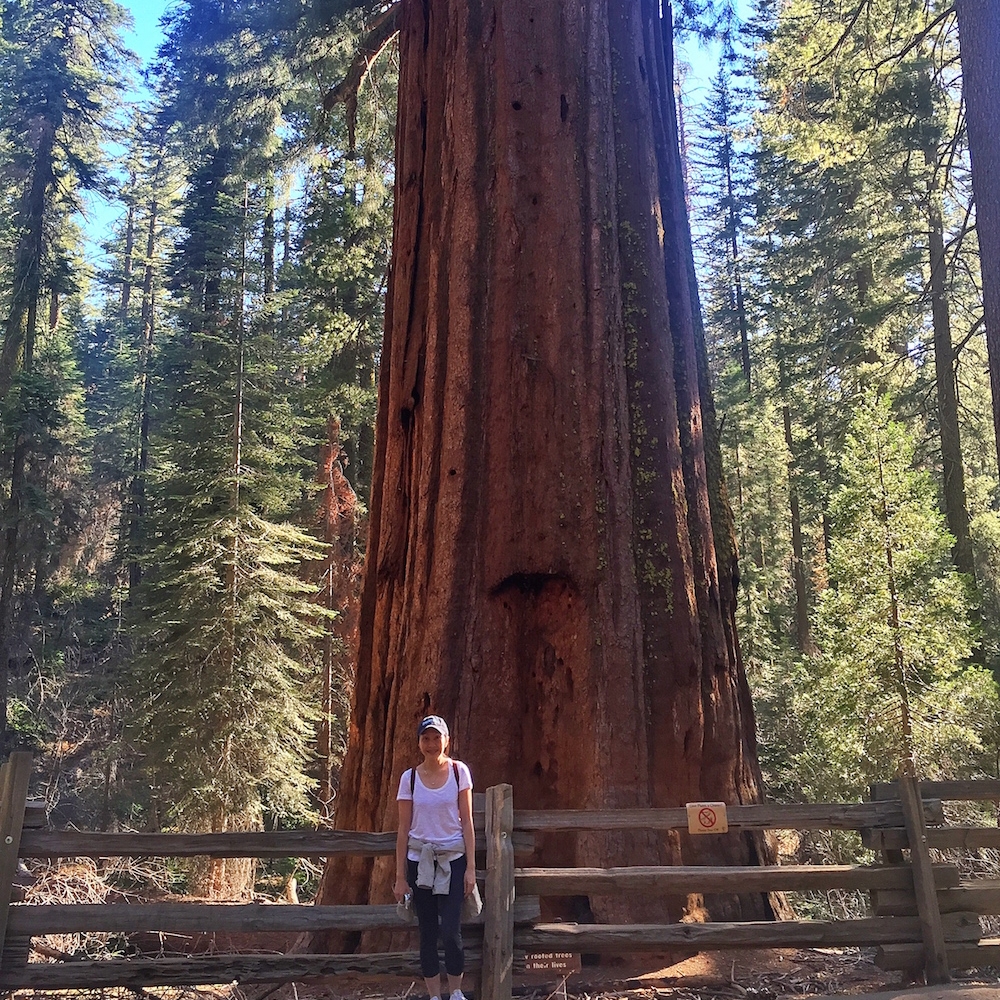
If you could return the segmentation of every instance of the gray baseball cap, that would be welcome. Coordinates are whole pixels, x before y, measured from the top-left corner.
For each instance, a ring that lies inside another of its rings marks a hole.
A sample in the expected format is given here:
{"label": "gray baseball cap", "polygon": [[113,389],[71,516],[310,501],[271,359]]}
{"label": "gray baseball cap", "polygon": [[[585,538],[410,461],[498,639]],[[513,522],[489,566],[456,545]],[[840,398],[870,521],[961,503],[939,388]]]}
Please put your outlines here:
{"label": "gray baseball cap", "polygon": [[444,719],[436,715],[431,715],[422,719],[418,726],[418,738],[426,731],[432,729],[438,731],[444,739],[449,737],[449,729],[447,724]]}

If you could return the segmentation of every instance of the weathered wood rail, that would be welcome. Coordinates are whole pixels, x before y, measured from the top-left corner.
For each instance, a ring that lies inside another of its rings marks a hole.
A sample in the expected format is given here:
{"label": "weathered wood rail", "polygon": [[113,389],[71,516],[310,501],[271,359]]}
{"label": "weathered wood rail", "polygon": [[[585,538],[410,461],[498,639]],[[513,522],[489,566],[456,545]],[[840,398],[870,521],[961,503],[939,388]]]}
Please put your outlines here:
{"label": "weathered wood rail", "polygon": [[[981,941],[979,914],[1000,914],[1000,880],[962,881],[956,865],[931,863],[930,847],[1000,846],[1000,828],[946,827],[942,802],[952,799],[1000,800],[1000,782],[918,782],[908,779],[871,788],[871,801],[851,804],[735,805],[728,807],[729,831],[780,829],[856,830],[868,846],[882,852],[883,864],[730,868],[686,867],[551,868],[515,866],[515,858],[530,862],[536,835],[553,832],[687,829],[687,809],[592,811],[514,810],[510,785],[495,786],[476,798],[477,851],[485,854],[484,914],[466,928],[470,968],[482,977],[476,996],[491,1000],[510,1000],[513,974],[526,952],[622,953],[652,951],[825,946],[876,946],[883,967],[924,971],[929,982],[945,982],[952,968],[1000,963],[1000,941]],[[18,859],[73,857],[328,857],[339,854],[379,857],[394,852],[395,834],[342,831],[212,834],[106,834],[44,829],[44,809],[26,800],[31,761],[28,754],[15,754],[0,770],[0,991],[28,988],[45,991],[87,987],[287,982],[352,973],[414,975],[416,952],[347,955],[255,954],[28,963],[30,939],[56,933],[166,934],[189,938],[219,933],[296,935],[320,931],[388,931],[408,928],[392,905],[342,906],[183,903],[31,905],[10,901]],[[871,894],[872,916],[863,919],[691,924],[585,925],[541,922],[539,897],[618,894],[681,897],[691,893],[732,893],[735,885],[740,893],[857,890]]]}

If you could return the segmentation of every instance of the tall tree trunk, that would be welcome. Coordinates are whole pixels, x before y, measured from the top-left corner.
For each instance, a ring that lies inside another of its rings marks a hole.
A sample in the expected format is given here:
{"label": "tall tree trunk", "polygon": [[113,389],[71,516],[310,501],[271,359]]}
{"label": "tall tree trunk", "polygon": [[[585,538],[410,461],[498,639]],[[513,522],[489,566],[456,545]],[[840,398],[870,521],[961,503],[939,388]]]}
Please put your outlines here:
{"label": "tall tree trunk", "polygon": [[829,565],[833,531],[829,510],[829,500],[831,477],[827,456],[827,449],[825,437],[825,420],[822,408],[818,408],[815,423],[816,449],[817,468],[824,493],[822,504],[821,525],[823,541],[823,556],[826,564]]}
{"label": "tall tree trunk", "polygon": [[889,593],[889,623],[893,638],[893,676],[900,707],[900,720],[901,752],[898,764],[900,771],[907,775],[915,775],[915,763],[905,655],[903,644],[903,623],[900,613],[897,576],[894,561],[894,550],[895,542],[890,531],[890,517],[888,505],[888,492],[885,481],[882,434],[876,430],[876,443],[879,474],[879,487],[881,503],[879,515],[883,532],[883,550],[885,558],[886,581]]}
{"label": "tall tree trunk", "polygon": [[142,533],[146,510],[146,474],[148,470],[150,437],[151,377],[152,348],[155,329],[155,289],[154,284],[156,243],[159,206],[154,197],[150,202],[147,226],[146,253],[143,277],[141,315],[142,328],[139,355],[140,400],[138,419],[138,440],[131,483],[128,536],[129,540],[129,601],[134,603],[141,581],[141,565],[138,557],[141,547]]}
{"label": "tall tree trunk", "polygon": [[[689,249],[667,54],[656,2],[605,0],[405,0],[400,21],[400,76],[393,262],[388,296],[355,701],[336,821],[340,828],[392,829],[398,775],[415,760],[415,722],[432,709],[451,719],[455,749],[471,763],[478,786],[511,781],[522,807],[668,806],[703,797],[748,802],[759,794],[752,717],[741,712],[745,680],[726,634],[717,575],[690,284]],[[684,858],[689,845],[641,832],[547,838],[541,853],[546,860],[604,865]],[[323,901],[385,898],[393,875],[390,860],[331,863],[319,895]],[[757,857],[750,839],[729,835],[698,852],[729,862]],[[602,919],[639,912],[636,901],[601,899],[592,906]],[[744,914],[769,914],[766,899],[744,898]]]}
{"label": "tall tree trunk", "polygon": [[993,0],[956,0],[959,25],[964,95],[966,103],[973,186],[976,208],[976,225],[979,243],[996,446],[1000,465],[1000,6]]}
{"label": "tall tree trunk", "polygon": [[49,122],[43,120],[30,179],[18,221],[21,232],[15,257],[10,308],[0,349],[0,399],[6,398],[15,374],[22,366],[28,368],[35,327],[28,322],[30,313],[36,313],[41,289],[41,275],[44,244],[44,219],[49,191],[54,182],[53,159],[54,129]]}
{"label": "tall tree trunk", "polygon": [[727,199],[727,210],[730,262],[733,278],[733,299],[740,337],[740,351],[741,363],[747,395],[749,396],[752,390],[749,334],[742,280],[739,241],[740,222],[736,211],[736,196],[732,170],[732,162],[733,152],[731,140],[728,133],[725,138],[725,168]]}
{"label": "tall tree trunk", "polygon": [[[282,237],[282,257],[281,268],[284,269],[289,264],[291,257],[292,219],[291,206],[286,203],[283,214]],[[281,308],[281,326],[283,330],[288,328],[289,308],[286,301]]]}
{"label": "tall tree trunk", "polygon": [[332,416],[328,419],[326,444],[322,452],[316,481],[324,487],[320,497],[320,528],[329,553],[322,566],[322,578],[319,599],[327,610],[336,613],[337,617],[326,622],[322,641],[323,669],[322,712],[318,733],[317,748],[320,766],[319,801],[321,820],[332,821],[336,787],[334,771],[339,757],[334,738],[334,727],[346,722],[344,693],[351,688],[351,668],[356,652],[356,638],[360,592],[357,541],[359,514],[357,496],[344,473],[340,421]]}
{"label": "tall tree trunk", "polygon": [[809,618],[808,579],[806,568],[798,486],[798,466],[792,429],[790,406],[786,404],[781,407],[785,443],[788,455],[787,462],[791,536],[792,546],[792,571],[795,599],[794,616],[797,648],[800,653],[809,653],[813,651]]}
{"label": "tall tree trunk", "polygon": [[[32,169],[24,196],[18,221],[21,232],[15,256],[10,307],[0,348],[0,401],[7,407],[11,406],[10,393],[17,371],[31,369],[41,287],[42,264],[44,248],[44,218],[50,189],[54,182],[53,155],[55,130],[49,121],[42,120]],[[15,592],[29,437],[27,429],[21,426],[9,446],[3,449],[3,473],[10,469],[10,487],[3,517],[3,547],[0,556],[0,748],[6,735],[6,715],[11,641],[14,629]]]}
{"label": "tall tree trunk", "polygon": [[27,442],[23,435],[18,435],[13,450],[10,492],[4,512],[3,556],[0,562],[0,749],[5,745],[6,731],[6,715],[10,667],[10,642],[14,629],[14,596],[16,584],[18,557],[18,539],[22,510],[25,481],[25,469]]}
{"label": "tall tree trunk", "polygon": [[269,177],[265,190],[265,212],[263,221],[262,242],[263,301],[264,313],[264,328],[268,334],[273,335],[276,328],[276,315],[274,309],[274,299],[276,288],[276,230],[274,206],[274,188],[273,179]]}
{"label": "tall tree trunk", "polygon": [[953,559],[958,570],[971,576],[974,572],[958,414],[957,386],[946,284],[947,272],[940,201],[938,192],[931,190],[928,204],[930,289],[935,363],[936,389],[942,462],[944,508],[949,530],[954,537]]}
{"label": "tall tree trunk", "polygon": [[133,170],[129,178],[125,227],[125,239],[123,253],[123,274],[121,286],[119,305],[119,321],[123,329],[127,321],[132,289],[134,263],[136,202],[134,191],[136,176]]}

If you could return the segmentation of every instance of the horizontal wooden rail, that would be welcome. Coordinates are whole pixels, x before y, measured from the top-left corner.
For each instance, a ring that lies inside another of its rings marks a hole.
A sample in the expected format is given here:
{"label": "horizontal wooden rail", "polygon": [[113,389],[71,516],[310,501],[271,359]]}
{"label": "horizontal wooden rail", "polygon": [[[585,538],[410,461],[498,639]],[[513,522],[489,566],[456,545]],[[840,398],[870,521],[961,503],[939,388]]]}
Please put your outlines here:
{"label": "horizontal wooden rail", "polygon": [[[330,930],[366,930],[416,927],[410,921],[399,916],[395,905],[322,906],[275,904],[211,904],[171,902],[143,904],[91,904],[15,905],[10,908],[9,926],[11,935],[22,936],[71,933],[123,933],[156,932],[187,934],[222,932],[300,932]],[[514,923],[532,923],[540,917],[538,897],[524,896],[514,903]],[[481,915],[469,924],[482,925]]]}
{"label": "horizontal wooden rail", "polygon": [[[419,965],[418,952],[342,955],[236,955],[193,958],[77,961],[50,964],[36,963],[4,971],[0,976],[0,990],[31,988],[41,990],[57,990],[79,988],[96,989],[118,986],[212,985],[240,983],[296,982],[312,978],[349,973],[380,975],[411,975]],[[471,949],[466,951],[466,970],[477,969],[481,961],[480,952]]]}
{"label": "horizontal wooden rail", "polygon": [[[921,797],[925,800],[934,799],[949,801],[1000,801],[1000,780],[992,779],[971,779],[938,781],[920,780]],[[880,800],[888,800],[899,799],[899,786],[897,781],[875,783],[870,787],[873,798]]]}
{"label": "horizontal wooden rail", "polygon": [[[937,889],[937,900],[940,911],[944,913],[966,911],[973,911],[981,915],[1000,915],[1000,880],[978,880],[970,883],[963,883],[957,887]],[[873,899],[873,911],[875,915],[916,915],[916,900],[913,892],[904,890],[878,891]]]}
{"label": "horizontal wooden rail", "polygon": [[[18,854],[22,858],[84,857],[253,857],[257,858],[328,857],[332,855],[381,856],[394,854],[396,832],[375,833],[327,830],[193,834],[169,833],[106,833],[30,830],[25,829],[22,835]],[[528,854],[535,848],[532,834],[514,834],[513,842],[516,854]],[[485,836],[477,833],[477,851],[485,851]]]}
{"label": "horizontal wooden rail", "polygon": [[[913,889],[911,869],[901,866],[874,867],[864,866],[829,865],[825,866],[780,866],[736,867],[683,866],[561,869],[549,868],[520,868],[515,870],[516,891],[543,896],[629,893],[633,894],[742,893],[818,889]],[[961,876],[954,865],[935,866],[936,885],[941,888],[958,885]]]}
{"label": "horizontal wooden rail", "polygon": [[[1000,939],[985,939],[978,943],[947,943],[946,949],[949,966],[952,970],[1000,966]],[[879,968],[889,971],[903,971],[918,972],[923,966],[923,951],[921,945],[911,944],[882,945],[876,950],[875,963]]]}
{"label": "horizontal wooden rail", "polygon": [[[702,950],[740,948],[859,946],[878,944],[919,942],[921,938],[920,920],[915,917],[883,917],[841,921],[802,920],[778,922],[712,923],[688,923],[668,925],[644,925],[540,924],[514,933],[516,947],[531,951],[614,953],[652,951],[679,946],[687,946]],[[978,920],[974,914],[949,914],[943,920],[949,939],[959,941],[975,940],[979,934]]]}
{"label": "horizontal wooden rail", "polygon": [[343,831],[292,831],[192,834],[170,833],[100,833],[72,831],[38,831],[24,830],[19,851],[21,858],[83,857],[243,857],[276,858],[354,854],[361,856],[391,855],[395,849],[396,834]]}
{"label": "horizontal wooden rail", "polygon": [[[1000,849],[1000,828],[990,827],[948,827],[939,829],[928,828],[925,833],[927,847],[939,850],[961,850]],[[862,834],[862,843],[871,850],[901,850],[910,847],[905,829],[899,828],[865,830]]]}
{"label": "horizontal wooden rail", "polygon": [[[731,805],[727,807],[727,818],[730,829],[824,829],[853,830],[881,826],[901,826],[903,822],[902,807],[897,800],[864,803]],[[688,820],[686,808],[663,809],[579,810],[514,810],[515,831],[621,830],[638,829],[688,829]],[[943,808],[940,801],[924,800],[926,821],[931,824],[943,822]]]}

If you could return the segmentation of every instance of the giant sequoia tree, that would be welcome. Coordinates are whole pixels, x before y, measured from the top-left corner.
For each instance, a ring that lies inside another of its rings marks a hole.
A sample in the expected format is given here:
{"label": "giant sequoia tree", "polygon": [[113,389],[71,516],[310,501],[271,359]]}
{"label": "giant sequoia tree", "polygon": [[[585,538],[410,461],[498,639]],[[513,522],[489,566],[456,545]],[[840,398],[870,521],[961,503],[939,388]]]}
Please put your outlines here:
{"label": "giant sequoia tree", "polygon": [[[399,773],[414,761],[416,721],[431,710],[452,720],[456,751],[471,763],[478,787],[511,781],[521,807],[673,806],[699,797],[747,803],[759,794],[752,710],[731,623],[735,577],[729,520],[718,489],[714,419],[704,393],[704,353],[695,335],[690,249],[672,97],[671,36],[654,0],[402,0],[399,17],[400,66],[394,243],[386,319],[355,703],[336,819],[341,828],[391,828]],[[753,862],[759,845],[740,837],[712,839],[711,845],[618,834],[545,843],[545,857],[601,864],[662,860]],[[323,899],[375,898],[388,892],[391,866],[360,861],[327,873]],[[753,898],[723,909],[762,914],[766,904]]]}

